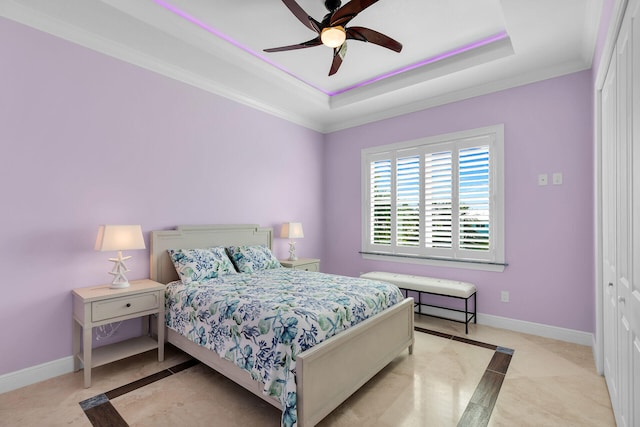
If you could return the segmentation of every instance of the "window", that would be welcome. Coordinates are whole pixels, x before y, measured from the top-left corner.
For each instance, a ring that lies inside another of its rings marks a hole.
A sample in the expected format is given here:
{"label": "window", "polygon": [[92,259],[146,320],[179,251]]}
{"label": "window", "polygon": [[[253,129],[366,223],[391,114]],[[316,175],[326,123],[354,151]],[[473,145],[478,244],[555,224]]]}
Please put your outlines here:
{"label": "window", "polygon": [[362,225],[362,252],[365,257],[390,257],[406,262],[422,262],[439,264],[451,262],[473,264],[467,268],[500,269],[504,267],[503,125],[484,128],[362,150]]}

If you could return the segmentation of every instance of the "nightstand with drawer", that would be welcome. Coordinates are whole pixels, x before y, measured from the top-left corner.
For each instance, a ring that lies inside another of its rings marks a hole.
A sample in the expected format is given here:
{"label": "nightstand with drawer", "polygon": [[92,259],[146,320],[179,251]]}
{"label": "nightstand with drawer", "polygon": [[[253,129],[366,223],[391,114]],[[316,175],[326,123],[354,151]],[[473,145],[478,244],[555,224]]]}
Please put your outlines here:
{"label": "nightstand with drawer", "polygon": [[[151,280],[130,281],[130,287],[118,289],[114,289],[107,285],[76,289],[72,290],[73,300],[73,342],[74,370],[79,371],[81,362],[84,367],[84,386],[88,388],[91,384],[91,369],[121,359],[157,348],[159,361],[164,361],[164,297],[165,285]],[[92,349],[93,328],[110,323],[122,321],[135,318],[143,318],[143,332],[142,336]],[[151,337],[149,329],[151,316],[157,314],[157,340]]]}
{"label": "nightstand with drawer", "polygon": [[281,265],[284,267],[289,268],[296,270],[301,270],[317,272],[320,271],[320,259],[305,258],[301,258],[295,261],[285,260],[279,260]]}

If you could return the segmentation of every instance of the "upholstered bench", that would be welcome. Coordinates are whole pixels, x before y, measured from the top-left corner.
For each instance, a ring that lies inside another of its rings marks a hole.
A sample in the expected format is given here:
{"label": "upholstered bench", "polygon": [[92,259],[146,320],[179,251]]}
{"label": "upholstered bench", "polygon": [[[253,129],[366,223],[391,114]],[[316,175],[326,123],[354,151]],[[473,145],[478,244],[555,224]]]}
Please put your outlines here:
{"label": "upholstered bench", "polygon": [[[394,284],[406,292],[411,291],[418,293],[418,299],[416,303],[419,309],[418,313],[454,321],[465,324],[465,333],[468,333],[468,324],[472,319],[477,324],[477,290],[475,285],[470,283],[450,280],[427,277],[385,272],[371,272],[360,275],[360,277],[368,279],[383,281]],[[436,295],[460,299],[464,300],[465,310],[446,307],[439,305],[427,304],[422,301],[422,294],[427,294]],[[464,313],[464,320],[459,320],[455,319],[422,312],[422,306],[427,306],[457,312]],[[469,311],[469,300],[473,297],[473,312]]]}

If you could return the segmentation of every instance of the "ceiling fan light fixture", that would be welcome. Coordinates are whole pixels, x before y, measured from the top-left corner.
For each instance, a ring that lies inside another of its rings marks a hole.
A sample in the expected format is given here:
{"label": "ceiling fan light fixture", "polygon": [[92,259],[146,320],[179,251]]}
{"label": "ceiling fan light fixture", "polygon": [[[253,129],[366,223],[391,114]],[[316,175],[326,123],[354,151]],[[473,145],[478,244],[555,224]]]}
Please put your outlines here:
{"label": "ceiling fan light fixture", "polygon": [[327,46],[332,48],[336,48],[340,46],[345,42],[346,38],[346,33],[345,29],[341,26],[335,26],[333,27],[329,27],[322,29],[321,36],[321,40],[323,44]]}

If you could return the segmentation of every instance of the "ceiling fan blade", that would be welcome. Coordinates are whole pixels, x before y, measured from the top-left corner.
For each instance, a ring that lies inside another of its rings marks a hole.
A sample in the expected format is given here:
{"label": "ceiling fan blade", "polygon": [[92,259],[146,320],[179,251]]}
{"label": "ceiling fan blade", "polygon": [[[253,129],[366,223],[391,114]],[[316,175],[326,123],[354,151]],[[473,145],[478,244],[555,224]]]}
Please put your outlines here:
{"label": "ceiling fan blade", "polygon": [[296,17],[299,21],[312,30],[320,34],[321,28],[320,23],[306,13],[298,3],[294,0],[282,0],[283,2]]}
{"label": "ceiling fan blade", "polygon": [[343,43],[339,48],[334,48],[334,52],[332,64],[328,75],[331,76],[335,74],[338,70],[342,64],[344,58],[345,58],[347,50],[347,44]]}
{"label": "ceiling fan blade", "polygon": [[313,39],[302,43],[274,48],[264,49],[264,51],[269,53],[293,50],[307,48],[322,45],[322,42],[319,36]]}
{"label": "ceiling fan blade", "polygon": [[333,61],[328,75],[331,76],[335,74],[337,72],[343,61],[341,56],[336,54],[337,55],[334,55]]}
{"label": "ceiling fan blade", "polygon": [[402,44],[395,40],[381,33],[367,28],[354,26],[355,27],[349,27],[346,31],[347,35],[347,39],[357,40],[372,43],[387,48],[396,52],[400,52],[402,49]]}
{"label": "ceiling fan blade", "polygon": [[365,9],[380,0],[352,0],[334,12],[330,19],[329,24],[330,26],[334,26],[338,25],[345,26],[348,22]]}

